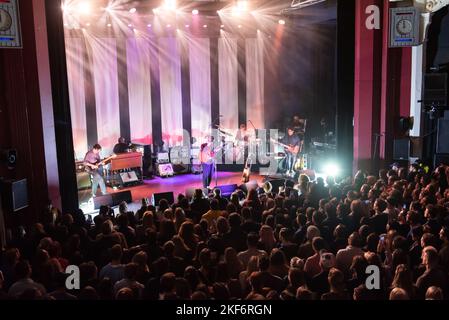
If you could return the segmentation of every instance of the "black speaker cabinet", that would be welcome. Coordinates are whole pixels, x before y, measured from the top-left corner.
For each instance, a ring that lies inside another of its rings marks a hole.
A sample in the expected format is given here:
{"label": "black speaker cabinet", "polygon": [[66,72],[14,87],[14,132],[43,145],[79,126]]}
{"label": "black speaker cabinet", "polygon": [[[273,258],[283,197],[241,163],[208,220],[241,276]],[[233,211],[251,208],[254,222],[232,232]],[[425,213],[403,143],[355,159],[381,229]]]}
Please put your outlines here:
{"label": "black speaker cabinet", "polygon": [[94,198],[94,207],[97,211],[100,207],[104,205],[112,207],[117,206],[121,203],[123,202],[130,203],[132,202],[132,196],[131,191],[127,191],[117,192],[101,196],[98,196]]}
{"label": "black speaker cabinet", "polygon": [[27,179],[21,180],[0,180],[0,191],[4,208],[8,211],[16,212],[28,207],[28,194]]}
{"label": "black speaker cabinet", "polygon": [[440,118],[442,119],[438,119],[437,138],[436,154],[449,154],[449,119],[445,118]]}
{"label": "black speaker cabinet", "polygon": [[238,188],[238,185],[236,184],[233,184],[229,185],[224,185],[218,186],[215,188],[220,189],[222,197],[230,197],[234,191],[235,192]]}
{"label": "black speaker cabinet", "polygon": [[152,203],[154,206],[158,206],[160,200],[164,199],[168,201],[169,205],[175,204],[174,203],[175,201],[173,192],[167,192],[165,193],[157,193],[153,194],[152,199]]}
{"label": "black speaker cabinet", "polygon": [[424,86],[424,102],[426,106],[440,106],[444,107],[447,106],[448,91],[447,88],[448,85],[447,80],[447,73],[430,73],[425,75]]}
{"label": "black speaker cabinet", "polygon": [[393,143],[393,160],[408,160],[410,156],[410,140],[408,139],[395,139]]}

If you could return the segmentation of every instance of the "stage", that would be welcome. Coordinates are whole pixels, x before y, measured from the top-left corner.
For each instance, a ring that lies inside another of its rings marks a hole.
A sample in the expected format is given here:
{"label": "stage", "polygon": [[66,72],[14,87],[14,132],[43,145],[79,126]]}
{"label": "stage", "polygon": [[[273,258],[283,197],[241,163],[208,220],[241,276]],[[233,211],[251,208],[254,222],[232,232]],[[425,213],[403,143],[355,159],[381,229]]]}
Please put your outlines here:
{"label": "stage", "polygon": [[[182,174],[171,177],[163,178],[155,176],[153,179],[143,181],[143,184],[127,188],[117,189],[108,188],[107,190],[109,194],[118,193],[124,191],[131,191],[132,198],[132,202],[129,206],[129,210],[134,211],[140,208],[141,199],[146,198],[152,199],[151,198],[153,194],[168,192],[173,192],[175,199],[181,193],[185,194],[188,189],[202,188],[202,175],[188,174]],[[242,183],[242,172],[218,172],[217,177],[217,186],[229,185],[236,184],[240,186]],[[79,192],[79,198],[80,208],[86,214],[94,215],[99,211],[94,209],[94,203],[91,197],[91,189],[87,189]],[[259,186],[262,186],[265,177],[255,173],[251,175],[251,182],[257,182]],[[215,187],[215,178],[210,188]]]}

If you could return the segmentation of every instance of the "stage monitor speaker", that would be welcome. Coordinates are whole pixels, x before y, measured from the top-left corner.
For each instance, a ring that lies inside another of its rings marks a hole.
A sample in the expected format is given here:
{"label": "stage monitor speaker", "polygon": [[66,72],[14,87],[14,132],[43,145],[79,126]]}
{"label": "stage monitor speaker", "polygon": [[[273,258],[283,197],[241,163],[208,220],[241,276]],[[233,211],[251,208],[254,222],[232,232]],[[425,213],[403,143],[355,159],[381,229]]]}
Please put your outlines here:
{"label": "stage monitor speaker", "polygon": [[110,194],[106,194],[108,195],[96,196],[94,199],[94,209],[96,210],[100,209],[101,206],[108,206],[112,207],[113,206],[112,195]]}
{"label": "stage monitor speaker", "polygon": [[448,84],[447,83],[447,73],[430,73],[425,75],[424,86],[424,102],[426,106],[437,106],[446,107],[447,105],[448,92],[447,89]]}
{"label": "stage monitor speaker", "polygon": [[184,174],[189,172],[189,169],[190,165],[188,164],[174,164],[172,165],[173,169],[173,172],[176,174]]}
{"label": "stage monitor speaker", "polygon": [[91,188],[91,181],[90,174],[86,172],[81,171],[76,173],[77,183],[78,191],[79,191]]}
{"label": "stage monitor speaker", "polygon": [[127,185],[135,183],[139,181],[139,179],[135,171],[128,171],[130,172],[126,172],[120,173],[120,178],[123,185]]}
{"label": "stage monitor speaker", "polygon": [[174,203],[175,201],[173,192],[167,192],[165,193],[159,193],[153,194],[152,199],[152,203],[154,206],[158,206],[160,200],[164,199],[168,201],[169,205],[175,204]]}
{"label": "stage monitor speaker", "polygon": [[112,198],[113,206],[119,205],[119,204],[123,202],[130,203],[132,202],[132,195],[131,191],[128,190],[126,191],[112,193]]}
{"label": "stage monitor speaker", "polygon": [[221,195],[224,197],[229,197],[234,192],[238,189],[238,185],[236,184],[230,184],[232,185],[227,185],[217,186],[216,188],[220,189],[221,191]]}
{"label": "stage monitor speaker", "polygon": [[436,154],[434,157],[434,167],[436,167],[442,164],[447,165],[449,165],[449,155],[444,155]]}
{"label": "stage monitor speaker", "polygon": [[449,119],[443,118],[439,119],[438,118],[437,138],[436,153],[439,154],[449,154]]}
{"label": "stage monitor speaker", "polygon": [[[193,197],[197,188],[189,188],[186,190],[186,194],[185,194],[187,199],[191,200]],[[207,197],[208,195],[208,189],[206,188],[201,188],[203,192],[203,196]]]}
{"label": "stage monitor speaker", "polygon": [[158,174],[160,177],[164,177],[173,176],[174,174],[174,172],[172,164],[168,163],[169,164],[159,164],[157,165],[158,169]]}
{"label": "stage monitor speaker", "polygon": [[258,182],[256,181],[250,181],[247,183],[243,184],[238,188],[240,189],[244,192],[247,193],[251,190],[253,189],[256,190],[259,188]]}
{"label": "stage monitor speaker", "polygon": [[393,160],[408,160],[410,155],[410,140],[408,139],[395,139],[393,143]]}
{"label": "stage monitor speaker", "polygon": [[4,208],[9,211],[16,212],[28,207],[28,192],[27,179],[21,180],[9,180],[1,181],[0,192],[2,196],[2,200]]}
{"label": "stage monitor speaker", "polygon": [[94,198],[94,207],[97,211],[102,205],[113,207],[117,206],[121,203],[123,202],[130,203],[132,202],[132,196],[131,191],[127,191],[117,192],[101,196],[98,196]]}

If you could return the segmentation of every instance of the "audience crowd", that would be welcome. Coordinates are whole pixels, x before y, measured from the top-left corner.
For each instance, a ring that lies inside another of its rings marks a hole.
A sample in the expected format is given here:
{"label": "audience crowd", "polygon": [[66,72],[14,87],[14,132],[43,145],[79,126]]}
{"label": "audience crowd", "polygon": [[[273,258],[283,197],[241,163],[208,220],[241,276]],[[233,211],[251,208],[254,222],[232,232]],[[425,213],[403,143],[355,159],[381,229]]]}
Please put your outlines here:
{"label": "audience crowd", "polygon": [[[173,205],[162,199],[155,207],[144,199],[138,212],[130,212],[125,203],[120,205],[118,215],[110,207],[103,207],[91,222],[82,211],[62,214],[55,207],[44,211],[40,222],[24,230],[14,230],[12,239],[1,253],[0,268],[0,299],[109,300],[327,300],[438,300],[449,299],[449,167],[440,166],[431,172],[413,164],[410,168],[382,169],[377,176],[368,176],[360,171],[353,177],[336,182],[332,177],[313,180],[302,174],[295,183],[288,181],[278,190],[264,188],[235,191],[228,200],[216,189],[206,196],[200,188],[190,200],[181,193]],[[72,290],[66,286],[69,275],[65,273],[68,266],[79,266],[81,288]],[[373,266],[379,271],[378,288],[367,285],[367,279]]]}

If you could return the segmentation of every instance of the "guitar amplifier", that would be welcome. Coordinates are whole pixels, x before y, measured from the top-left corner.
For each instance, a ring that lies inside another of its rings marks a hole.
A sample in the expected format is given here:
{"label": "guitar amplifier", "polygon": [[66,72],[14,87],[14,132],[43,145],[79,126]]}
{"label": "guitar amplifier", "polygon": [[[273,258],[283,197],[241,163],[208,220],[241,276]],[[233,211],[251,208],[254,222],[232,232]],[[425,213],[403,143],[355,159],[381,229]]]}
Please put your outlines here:
{"label": "guitar amplifier", "polygon": [[84,171],[77,171],[76,175],[77,181],[77,190],[79,191],[91,188],[91,181],[90,174]]}

